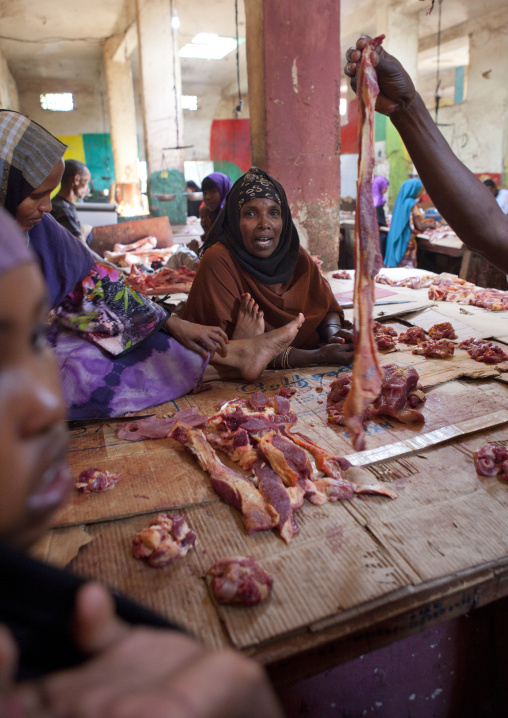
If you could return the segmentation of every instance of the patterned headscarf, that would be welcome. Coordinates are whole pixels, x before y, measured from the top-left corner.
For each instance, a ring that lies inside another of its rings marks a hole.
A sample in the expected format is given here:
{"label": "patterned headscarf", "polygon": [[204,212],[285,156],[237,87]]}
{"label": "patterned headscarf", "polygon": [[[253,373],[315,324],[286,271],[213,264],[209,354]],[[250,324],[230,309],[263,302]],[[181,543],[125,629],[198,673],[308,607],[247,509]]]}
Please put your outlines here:
{"label": "patterned headscarf", "polygon": [[202,191],[217,189],[220,195],[220,204],[216,211],[210,212],[209,213],[213,221],[216,219],[225,203],[226,197],[232,186],[232,180],[226,175],[219,172],[214,172],[203,179],[202,186]]}
{"label": "patterned headscarf", "polygon": [[[201,255],[211,246],[219,241],[228,249],[242,269],[263,283],[270,285],[286,282],[291,278],[298,260],[300,244],[297,230],[292,220],[290,208],[283,187],[265,172],[254,166],[246,174],[238,179],[227,196],[225,205],[209,232],[201,250]],[[245,249],[240,230],[240,209],[243,204],[251,199],[265,197],[272,199],[281,206],[282,230],[278,246],[270,257],[256,257]]]}
{"label": "patterned headscarf", "polygon": [[12,216],[16,216],[18,206],[27,197],[45,180],[65,152],[66,146],[45,129],[25,116],[11,110],[0,110],[0,206],[4,206]]}
{"label": "patterned headscarf", "polygon": [[0,276],[17,266],[24,263],[35,262],[35,257],[28,245],[26,238],[22,233],[18,225],[13,219],[4,209],[0,208]]}
{"label": "patterned headscarf", "polygon": [[238,208],[240,209],[244,203],[252,199],[265,198],[271,199],[281,206],[281,200],[272,181],[266,178],[265,174],[256,167],[253,167],[244,175],[239,194]]}

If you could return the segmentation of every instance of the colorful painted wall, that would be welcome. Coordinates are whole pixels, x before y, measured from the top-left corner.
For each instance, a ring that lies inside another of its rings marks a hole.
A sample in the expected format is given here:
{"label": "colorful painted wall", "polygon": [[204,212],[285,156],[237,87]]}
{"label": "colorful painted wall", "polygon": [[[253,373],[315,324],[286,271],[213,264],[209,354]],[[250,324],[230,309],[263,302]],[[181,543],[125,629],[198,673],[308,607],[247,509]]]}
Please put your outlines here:
{"label": "colorful painted wall", "polygon": [[70,136],[60,135],[59,139],[69,146],[64,155],[64,159],[75,159],[85,163],[91,172],[93,187],[94,191],[109,190],[111,184],[114,180],[114,166],[111,145],[111,141],[109,133],[87,133],[89,134],[72,135]]}
{"label": "colorful painted wall", "polygon": [[210,141],[210,158],[214,164],[214,170],[226,174],[234,182],[251,167],[250,124],[250,119],[217,119],[212,122]]}

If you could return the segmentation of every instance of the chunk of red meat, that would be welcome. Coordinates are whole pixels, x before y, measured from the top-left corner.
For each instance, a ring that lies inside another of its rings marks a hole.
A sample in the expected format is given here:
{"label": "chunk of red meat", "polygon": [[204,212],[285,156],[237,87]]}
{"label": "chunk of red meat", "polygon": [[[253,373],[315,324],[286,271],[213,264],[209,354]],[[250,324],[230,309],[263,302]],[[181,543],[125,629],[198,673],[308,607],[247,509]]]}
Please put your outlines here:
{"label": "chunk of red meat", "polygon": [[492,477],[498,475],[500,479],[508,481],[508,450],[504,447],[495,443],[488,443],[473,453],[473,456],[476,469],[479,474]]}
{"label": "chunk of red meat", "polygon": [[195,546],[196,534],[188,525],[183,517],[176,514],[161,513],[153,519],[146,528],[141,530],[133,539],[133,557],[142,559],[152,567],[160,568],[168,565],[187,554],[189,550]]}
{"label": "chunk of red meat", "polygon": [[207,416],[199,415],[197,406],[189,409],[180,410],[168,418],[162,418],[153,416],[131,421],[122,425],[118,432],[118,438],[130,441],[134,441],[149,438],[157,439],[167,437],[171,429],[177,421],[182,421],[192,427],[196,428],[205,424],[208,418]]}
{"label": "chunk of red meat", "polygon": [[441,339],[439,340],[427,340],[419,344],[413,349],[412,353],[422,355],[429,358],[436,358],[445,359],[453,356],[454,354],[455,345],[449,339]]}
{"label": "chunk of red meat", "polygon": [[492,342],[473,338],[462,341],[459,347],[467,350],[468,354],[476,361],[491,364],[499,363],[508,359],[508,355],[497,345]]}
{"label": "chunk of red meat", "polygon": [[450,322],[443,322],[433,325],[429,330],[429,334],[430,338],[434,340],[447,339],[457,339],[457,336],[453,327]]}
{"label": "chunk of red meat", "polygon": [[399,342],[404,343],[408,345],[415,345],[421,342],[426,341],[427,337],[423,329],[419,327],[410,327],[404,332],[399,335],[398,340]]}
{"label": "chunk of red meat", "polygon": [[268,573],[251,557],[237,556],[218,560],[209,570],[211,577],[211,587],[218,603],[223,604],[239,603],[248,606],[257,605],[267,598],[273,585],[273,577]]}
{"label": "chunk of red meat", "polygon": [[97,491],[110,490],[114,488],[120,479],[120,474],[116,473],[112,473],[101,469],[89,468],[80,473],[79,477],[75,484],[75,488],[79,490],[83,493],[88,493]]}

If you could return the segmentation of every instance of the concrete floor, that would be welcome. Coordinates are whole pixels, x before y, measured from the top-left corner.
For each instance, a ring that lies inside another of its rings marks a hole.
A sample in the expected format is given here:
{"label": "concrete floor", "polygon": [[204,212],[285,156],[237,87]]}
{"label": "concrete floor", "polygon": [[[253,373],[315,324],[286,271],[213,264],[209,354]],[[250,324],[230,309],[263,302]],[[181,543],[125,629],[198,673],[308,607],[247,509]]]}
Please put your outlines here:
{"label": "concrete floor", "polygon": [[508,599],[474,611],[469,617],[461,617],[439,625],[314,677],[278,691],[287,718],[360,718],[372,716],[376,718],[506,718],[508,711],[507,669],[508,623]]}

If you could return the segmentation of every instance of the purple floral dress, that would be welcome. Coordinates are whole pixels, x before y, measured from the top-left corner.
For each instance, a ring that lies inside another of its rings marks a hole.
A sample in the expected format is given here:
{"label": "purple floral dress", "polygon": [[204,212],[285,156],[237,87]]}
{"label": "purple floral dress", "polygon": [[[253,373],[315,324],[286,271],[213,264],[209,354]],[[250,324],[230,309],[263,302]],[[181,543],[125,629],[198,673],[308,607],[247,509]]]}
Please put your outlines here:
{"label": "purple floral dress", "polygon": [[55,317],[49,331],[49,339],[57,355],[64,392],[71,419],[117,416],[178,398],[192,390],[200,383],[207,360],[182,346],[162,328],[169,314],[149,298],[138,293],[117,269],[97,262],[86,277],[69,293],[55,310]]}

